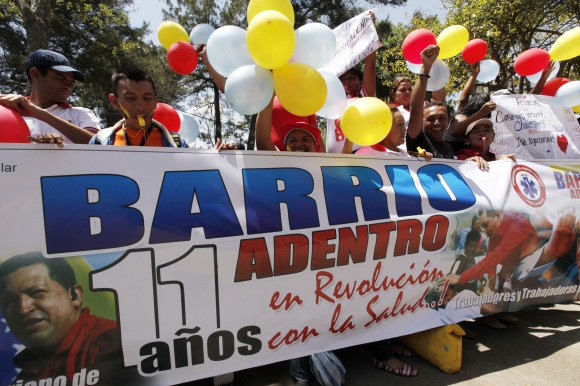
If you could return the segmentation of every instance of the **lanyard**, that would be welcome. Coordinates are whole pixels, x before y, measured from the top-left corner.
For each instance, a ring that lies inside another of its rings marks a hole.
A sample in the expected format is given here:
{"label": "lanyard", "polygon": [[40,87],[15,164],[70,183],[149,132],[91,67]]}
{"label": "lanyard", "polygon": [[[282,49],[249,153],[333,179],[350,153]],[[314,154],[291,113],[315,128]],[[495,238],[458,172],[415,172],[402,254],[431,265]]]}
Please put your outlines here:
{"label": "lanyard", "polygon": [[[151,124],[145,131],[140,143],[139,146],[144,146],[148,139],[155,125]],[[131,142],[127,132],[125,128],[124,130],[124,134],[126,145],[127,146],[133,146]]]}

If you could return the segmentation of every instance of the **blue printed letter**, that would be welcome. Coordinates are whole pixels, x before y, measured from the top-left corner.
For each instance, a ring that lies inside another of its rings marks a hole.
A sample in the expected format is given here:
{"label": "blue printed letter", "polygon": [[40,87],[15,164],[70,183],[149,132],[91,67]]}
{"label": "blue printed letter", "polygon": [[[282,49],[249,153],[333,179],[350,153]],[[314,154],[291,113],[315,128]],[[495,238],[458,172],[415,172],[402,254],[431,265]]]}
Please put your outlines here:
{"label": "blue printed letter", "polygon": [[248,234],[282,231],[281,204],[285,204],[287,208],[290,229],[301,229],[319,226],[317,207],[315,200],[308,196],[313,190],[313,180],[311,175],[304,170],[295,168],[282,168],[278,169],[247,169],[243,171],[246,206],[247,228]]}
{"label": "blue printed letter", "polygon": [[380,190],[383,186],[383,181],[379,174],[373,169],[366,167],[345,166],[343,167],[322,167],[327,210],[330,225],[353,223],[358,221],[355,202],[355,198],[359,197],[361,201],[365,220],[369,221],[389,218],[386,194]]}
{"label": "blue printed letter", "polygon": [[114,248],[131,245],[137,242],[144,236],[144,224],[143,217],[140,211],[129,206],[135,203],[139,197],[139,186],[131,178],[115,175],[84,175],[80,176],[46,177],[41,178],[46,244],[47,252],[51,254]]}
{"label": "blue printed letter", "polygon": [[[191,240],[191,228],[202,227],[207,239],[242,235],[243,232],[235,213],[227,191],[218,170],[208,170],[206,171],[193,171],[167,172],[165,175],[151,230],[150,239],[151,244],[187,241]],[[198,211],[191,213],[196,199]]]}
{"label": "blue printed letter", "polygon": [[[474,205],[476,201],[475,195],[457,171],[448,165],[438,164],[432,164],[420,168],[417,173],[422,185],[426,191],[430,204],[434,209],[447,212],[464,210]],[[444,181],[451,192],[447,190],[442,181]],[[455,196],[451,196],[450,192]]]}

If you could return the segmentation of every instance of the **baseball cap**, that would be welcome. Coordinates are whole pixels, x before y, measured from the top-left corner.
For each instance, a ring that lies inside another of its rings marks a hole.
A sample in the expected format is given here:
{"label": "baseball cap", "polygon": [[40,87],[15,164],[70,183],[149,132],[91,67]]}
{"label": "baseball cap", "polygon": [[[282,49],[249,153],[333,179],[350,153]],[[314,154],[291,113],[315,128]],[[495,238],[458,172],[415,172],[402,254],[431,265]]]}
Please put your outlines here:
{"label": "baseball cap", "polygon": [[67,58],[63,55],[57,52],[49,50],[39,49],[29,55],[26,62],[26,71],[33,67],[46,68],[50,68],[56,71],[63,72],[72,72],[75,80],[82,81],[84,80],[84,74],[73,68]]}
{"label": "baseball cap", "polygon": [[477,126],[483,124],[488,125],[493,128],[493,122],[490,120],[486,118],[482,118],[470,124],[467,128],[465,135],[466,136]]}
{"label": "baseball cap", "polygon": [[281,139],[283,137],[283,143],[286,144],[289,135],[292,131],[297,130],[301,130],[305,131],[312,136],[314,140],[317,147],[317,151],[319,152],[321,151],[320,147],[321,141],[321,132],[319,128],[313,125],[303,122],[294,122],[296,123],[291,123],[281,126],[279,130]]}

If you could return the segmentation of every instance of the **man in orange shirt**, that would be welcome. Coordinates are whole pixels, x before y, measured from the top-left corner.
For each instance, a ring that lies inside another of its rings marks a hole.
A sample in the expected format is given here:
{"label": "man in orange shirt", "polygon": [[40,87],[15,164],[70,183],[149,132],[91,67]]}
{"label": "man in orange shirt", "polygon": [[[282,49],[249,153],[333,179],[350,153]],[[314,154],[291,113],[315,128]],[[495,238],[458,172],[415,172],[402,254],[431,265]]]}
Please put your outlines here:
{"label": "man in orange shirt", "polygon": [[116,123],[113,127],[102,130],[90,140],[90,144],[126,146],[183,147],[190,147],[177,133],[170,132],[159,122],[152,119],[153,113],[157,105],[157,100],[155,86],[151,76],[140,70],[132,70],[125,73],[115,73],[112,77],[112,92],[108,97],[113,107],[121,112],[123,119]]}

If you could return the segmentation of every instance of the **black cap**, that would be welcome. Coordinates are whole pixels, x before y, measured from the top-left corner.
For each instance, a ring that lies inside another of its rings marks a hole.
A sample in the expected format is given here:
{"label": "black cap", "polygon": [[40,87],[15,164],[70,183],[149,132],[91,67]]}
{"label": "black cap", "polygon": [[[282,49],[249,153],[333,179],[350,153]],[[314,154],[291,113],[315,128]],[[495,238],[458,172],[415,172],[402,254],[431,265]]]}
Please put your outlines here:
{"label": "black cap", "polygon": [[82,81],[84,80],[84,74],[73,68],[67,58],[62,54],[49,50],[40,49],[31,53],[28,57],[26,63],[26,71],[33,67],[46,68],[50,68],[56,71],[63,72],[72,72],[75,80]]}

